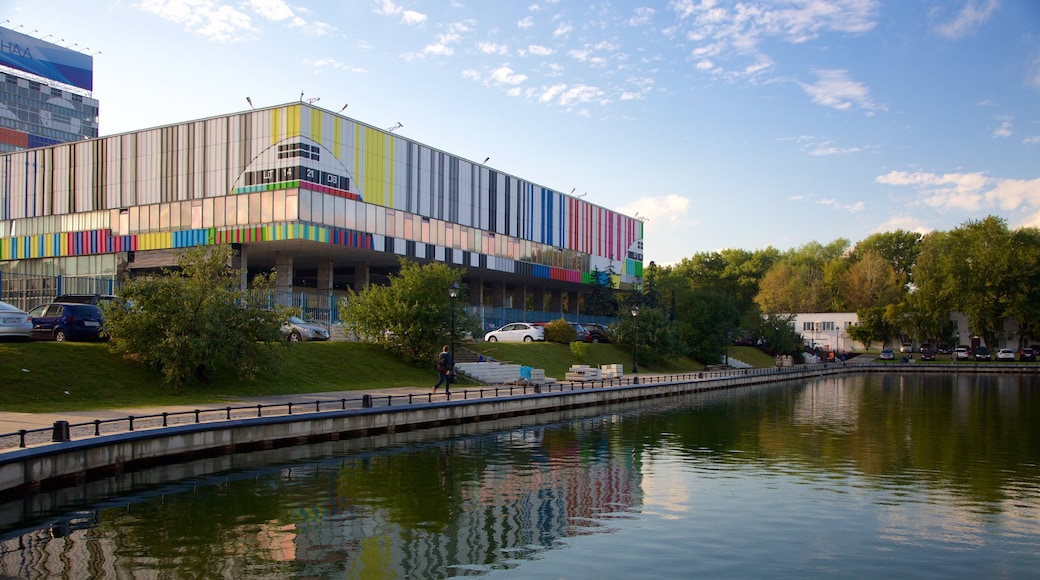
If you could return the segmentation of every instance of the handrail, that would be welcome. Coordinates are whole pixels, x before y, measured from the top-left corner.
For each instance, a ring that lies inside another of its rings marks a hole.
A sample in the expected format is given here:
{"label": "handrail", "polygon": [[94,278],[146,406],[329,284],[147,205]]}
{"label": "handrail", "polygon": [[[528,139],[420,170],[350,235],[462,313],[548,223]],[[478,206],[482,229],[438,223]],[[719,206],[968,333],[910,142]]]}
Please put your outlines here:
{"label": "handrail", "polygon": [[478,400],[493,397],[551,393],[623,386],[636,386],[669,383],[704,381],[753,375],[796,372],[816,372],[822,368],[838,367],[833,364],[821,364],[812,366],[732,369],[670,374],[634,375],[628,377],[579,381],[566,381],[540,384],[528,383],[500,385],[457,390],[450,393],[418,393],[380,395],[364,394],[359,397],[237,406],[214,407],[103,419],[75,423],[59,421],[65,431],[59,436],[57,423],[51,427],[21,430],[8,433],[0,433],[0,451],[32,445],[148,429],[159,429],[174,426],[291,415],[303,412],[324,412],[371,408],[385,403],[387,407],[404,404],[429,404],[435,401],[470,400]]}

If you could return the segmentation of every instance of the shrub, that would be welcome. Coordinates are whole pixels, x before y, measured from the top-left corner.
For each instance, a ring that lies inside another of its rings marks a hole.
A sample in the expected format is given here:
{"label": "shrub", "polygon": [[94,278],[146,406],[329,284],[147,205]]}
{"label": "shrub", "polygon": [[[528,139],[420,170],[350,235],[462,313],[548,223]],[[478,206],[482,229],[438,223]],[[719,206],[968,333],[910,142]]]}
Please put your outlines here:
{"label": "shrub", "polygon": [[577,359],[583,360],[587,352],[587,344],[582,341],[572,341],[569,346],[572,353]]}
{"label": "shrub", "polygon": [[566,320],[561,318],[548,323],[545,327],[545,340],[548,342],[554,342],[564,344],[568,344],[576,339],[577,335],[576,329]]}

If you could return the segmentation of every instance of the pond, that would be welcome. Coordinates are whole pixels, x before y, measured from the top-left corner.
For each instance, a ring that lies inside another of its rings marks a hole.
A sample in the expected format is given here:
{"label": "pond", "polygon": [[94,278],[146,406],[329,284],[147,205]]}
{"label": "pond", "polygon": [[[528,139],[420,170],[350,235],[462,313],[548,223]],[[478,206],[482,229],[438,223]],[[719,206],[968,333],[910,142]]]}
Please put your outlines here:
{"label": "pond", "polygon": [[64,498],[22,522],[0,522],[0,576],[27,578],[71,577],[434,578],[467,576],[587,578],[763,576],[776,577],[1035,577],[1040,567],[1040,409],[1035,376],[907,376],[894,374],[831,377],[722,391],[445,430],[393,435],[367,442],[343,441],[255,454],[247,467],[221,468],[221,461],[182,466],[174,483],[137,473],[134,488],[105,497],[95,489],[81,504]]}

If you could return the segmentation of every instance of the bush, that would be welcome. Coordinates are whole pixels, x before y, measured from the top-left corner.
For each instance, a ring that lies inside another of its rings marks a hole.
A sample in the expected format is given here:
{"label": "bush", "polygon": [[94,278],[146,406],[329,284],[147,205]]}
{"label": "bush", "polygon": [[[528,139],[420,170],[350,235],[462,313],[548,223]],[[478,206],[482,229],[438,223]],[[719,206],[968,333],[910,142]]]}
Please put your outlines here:
{"label": "bush", "polygon": [[587,344],[582,341],[572,341],[569,346],[571,351],[574,356],[580,360],[583,360],[587,352]]}
{"label": "bush", "polygon": [[577,337],[577,331],[569,322],[562,318],[546,324],[544,332],[546,341],[564,344],[568,344],[574,341]]}

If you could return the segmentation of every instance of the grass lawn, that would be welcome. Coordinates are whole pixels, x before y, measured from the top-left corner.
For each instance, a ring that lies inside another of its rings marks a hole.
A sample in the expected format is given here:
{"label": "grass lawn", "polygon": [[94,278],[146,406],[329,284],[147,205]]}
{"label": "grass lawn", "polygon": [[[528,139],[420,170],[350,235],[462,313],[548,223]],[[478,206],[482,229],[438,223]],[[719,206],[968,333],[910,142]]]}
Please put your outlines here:
{"label": "grass lawn", "polygon": [[[211,383],[193,388],[175,389],[163,385],[160,375],[139,364],[111,353],[104,343],[0,342],[0,410],[20,412],[76,411],[113,408],[184,405],[230,401],[246,397],[405,387],[430,387],[436,380],[432,353],[428,369],[402,363],[393,356],[370,344],[334,341],[288,344],[283,372],[253,382],[246,382],[232,376],[216,376]],[[567,345],[548,343],[467,343],[460,345],[499,360],[545,369],[547,376],[562,378],[572,364],[600,365],[623,363],[625,374],[631,373],[632,352],[626,345],[588,343],[585,356],[577,358]],[[640,373],[682,373],[702,370],[705,366],[689,358],[650,366],[640,365]],[[741,353],[741,347],[730,347],[731,355],[756,364],[747,353]],[[772,359],[764,355],[768,360],[761,366],[772,366]]]}

